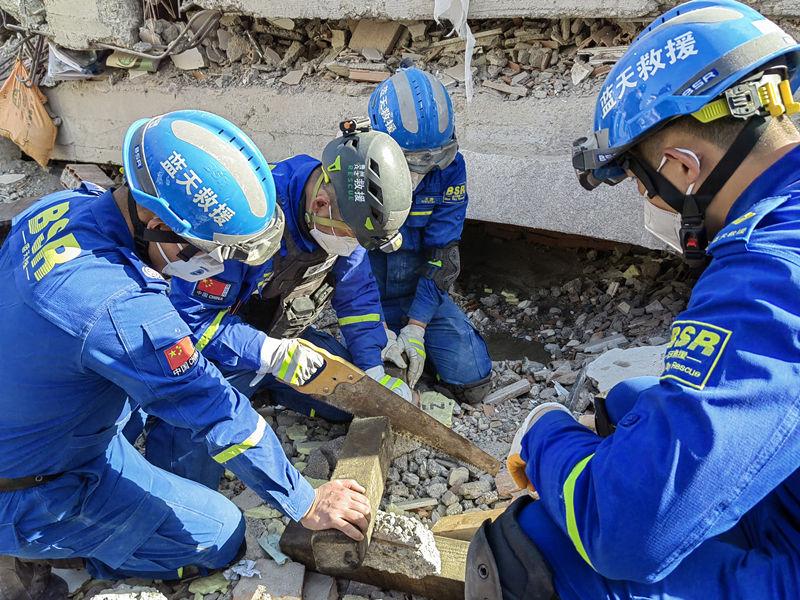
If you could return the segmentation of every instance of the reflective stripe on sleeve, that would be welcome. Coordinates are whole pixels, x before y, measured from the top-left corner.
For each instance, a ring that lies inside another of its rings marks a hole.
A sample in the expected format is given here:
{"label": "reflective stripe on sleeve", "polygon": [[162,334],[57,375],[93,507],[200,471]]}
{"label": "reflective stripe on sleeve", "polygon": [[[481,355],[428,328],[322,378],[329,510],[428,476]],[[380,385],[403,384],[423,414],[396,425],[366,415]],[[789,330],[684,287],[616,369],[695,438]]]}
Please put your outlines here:
{"label": "reflective stripe on sleeve", "polygon": [[243,453],[247,450],[257,445],[263,437],[266,427],[266,422],[260,415],[255,430],[242,442],[229,447],[212,458],[217,462],[223,464]]}
{"label": "reflective stripe on sleeve", "polygon": [[196,350],[201,352],[213,338],[216,334],[223,318],[227,313],[229,309],[227,308],[220,311],[215,317],[209,326],[205,330],[195,346]]}
{"label": "reflective stripe on sleeve", "polygon": [[376,313],[369,313],[371,314],[356,315],[340,318],[338,322],[340,326],[344,326],[356,323],[367,322],[380,322],[381,318],[380,314]]}
{"label": "reflective stripe on sleeve", "polygon": [[563,492],[566,514],[567,532],[577,551],[590,567],[594,568],[587,554],[580,537],[575,516],[574,497],[574,490],[576,482],[588,463],[593,458],[594,452],[575,465],[564,483]]}

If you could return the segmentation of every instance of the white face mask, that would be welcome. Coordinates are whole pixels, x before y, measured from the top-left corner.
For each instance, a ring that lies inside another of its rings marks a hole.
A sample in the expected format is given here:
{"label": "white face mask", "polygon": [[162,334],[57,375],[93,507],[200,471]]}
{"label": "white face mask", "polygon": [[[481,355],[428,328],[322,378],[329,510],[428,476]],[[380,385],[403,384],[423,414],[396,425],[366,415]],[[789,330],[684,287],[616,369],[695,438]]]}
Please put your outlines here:
{"label": "white face mask", "polygon": [[410,172],[412,185],[412,193],[417,188],[419,184],[424,178],[427,174],[421,173]]}
{"label": "white face mask", "polygon": [[[166,265],[161,271],[162,274],[179,278],[188,282],[196,282],[221,273],[224,269],[224,264],[214,259],[206,253],[198,252],[187,261],[169,261],[160,244],[156,242],[156,245],[160,254],[166,263]],[[179,248],[183,248],[178,243]]]}
{"label": "white face mask", "polygon": [[[680,232],[682,222],[680,214],[660,208],[645,199],[644,214],[644,225],[647,230],[679,254],[683,254]],[[699,168],[701,159],[691,150],[683,148],[674,149],[693,158]],[[660,172],[667,160],[667,156],[663,156],[661,161],[656,171]],[[687,196],[692,194],[695,185],[691,183],[686,192]]]}
{"label": "white face mask", "polygon": [[[310,230],[310,234],[314,239],[326,252],[340,256],[349,256],[359,247],[359,243],[357,239],[349,236],[338,236],[322,232],[318,229],[314,223],[314,227]],[[333,220],[331,207],[329,204],[329,215],[331,220]]]}
{"label": "white face mask", "polygon": [[644,225],[646,230],[665,243],[678,253],[682,254],[680,231],[681,227],[681,215],[677,213],[666,210],[656,206],[647,200],[644,200]]}

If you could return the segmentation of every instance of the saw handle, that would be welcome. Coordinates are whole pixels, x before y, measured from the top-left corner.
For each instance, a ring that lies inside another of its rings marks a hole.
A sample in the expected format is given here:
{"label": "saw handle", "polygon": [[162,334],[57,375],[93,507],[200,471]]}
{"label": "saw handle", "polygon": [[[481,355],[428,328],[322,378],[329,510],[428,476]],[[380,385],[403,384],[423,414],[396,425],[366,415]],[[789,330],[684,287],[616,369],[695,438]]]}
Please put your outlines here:
{"label": "saw handle", "polygon": [[322,355],[325,361],[323,367],[314,374],[313,378],[303,385],[292,385],[291,387],[304,394],[327,396],[333,393],[339,383],[354,383],[366,376],[364,372],[344,359],[338,357],[302,338],[296,338],[300,344]]}

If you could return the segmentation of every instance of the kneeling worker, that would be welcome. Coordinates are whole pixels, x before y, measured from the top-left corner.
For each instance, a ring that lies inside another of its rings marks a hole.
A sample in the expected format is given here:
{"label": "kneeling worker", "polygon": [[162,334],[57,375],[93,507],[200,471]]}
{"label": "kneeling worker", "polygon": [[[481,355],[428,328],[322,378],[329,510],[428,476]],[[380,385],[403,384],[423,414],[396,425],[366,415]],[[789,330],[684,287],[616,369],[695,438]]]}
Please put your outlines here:
{"label": "kneeling worker", "polygon": [[470,547],[466,598],[551,599],[554,590],[561,600],[614,599],[800,599],[800,409],[798,389],[800,354],[800,134],[788,115],[800,113],[800,104],[793,99],[800,62],[800,46],[778,26],[744,4],[730,0],[702,1],[681,4],[657,19],[637,37],[606,79],[597,103],[593,137],[577,141],[572,161],[586,188],[634,177],[645,198],[645,226],[691,261],[710,261],[693,289],[686,310],[674,321],[662,376],[627,380],[612,388],[606,402],[608,417],[617,429],[604,439],[577,423],[565,407],[550,402],[534,408],[515,439],[508,465],[520,483],[531,482],[542,500],[518,500],[494,523],[479,530]]}
{"label": "kneeling worker", "polygon": [[[193,346],[190,330],[168,300],[163,273],[209,276],[220,270],[225,259],[259,265],[277,250],[282,231],[275,209],[274,185],[266,161],[256,147],[237,127],[215,115],[198,111],[179,111],[133,124],[125,138],[123,159],[127,185],[107,193],[90,184],[45,197],[18,216],[0,252],[0,271],[5,282],[0,298],[4,316],[0,323],[0,371],[6,389],[0,398],[0,524],[0,590],[3,598],[65,598],[64,582],[48,574],[46,567],[21,561],[83,558],[93,578],[179,579],[186,572],[224,567],[236,558],[243,546],[245,524],[239,509],[221,494],[151,465],[121,434],[128,418],[139,406],[170,423],[190,429],[214,460],[232,471],[267,502],[310,529],[338,528],[358,540],[370,509],[361,487],[354,481],[329,482],[315,491],[288,461],[275,434],[244,397]],[[322,362],[317,354],[296,377],[306,381]]]}
{"label": "kneeling worker", "polygon": [[[241,391],[250,397],[259,389],[269,389],[270,401],[308,415],[339,421],[349,420],[351,416],[292,388],[280,377],[273,375],[288,353],[306,349],[293,338],[299,336],[363,369],[369,376],[398,394],[398,401],[411,400],[411,389],[401,380],[385,373],[383,355],[405,366],[398,347],[389,343],[377,286],[364,248],[374,248],[379,252],[391,252],[400,245],[400,229],[411,207],[410,174],[400,147],[385,133],[352,130],[328,143],[320,161],[304,154],[270,165],[277,191],[278,211],[285,216],[286,229],[279,254],[263,265],[254,266],[228,260],[222,272],[194,281],[178,277],[172,279],[170,299],[192,330],[196,346]],[[150,425],[148,458],[155,464],[216,489],[223,470],[193,437],[192,432],[163,421]],[[329,303],[336,312],[346,347],[330,335],[310,326]],[[290,369],[304,358],[289,360]]]}

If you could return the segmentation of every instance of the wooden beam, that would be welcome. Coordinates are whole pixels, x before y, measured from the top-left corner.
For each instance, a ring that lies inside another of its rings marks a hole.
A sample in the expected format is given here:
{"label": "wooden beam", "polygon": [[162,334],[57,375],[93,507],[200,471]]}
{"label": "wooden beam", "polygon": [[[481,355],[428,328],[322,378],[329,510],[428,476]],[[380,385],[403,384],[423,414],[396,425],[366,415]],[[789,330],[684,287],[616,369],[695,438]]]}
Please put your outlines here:
{"label": "wooden beam", "polygon": [[507,508],[500,508],[483,511],[477,511],[442,517],[432,526],[432,531],[438,536],[459,540],[470,541],[477,530],[486,519],[496,520]]}
{"label": "wooden beam", "polygon": [[358,543],[336,529],[314,532],[311,544],[316,564],[328,574],[346,574],[360,566],[363,561],[371,538],[375,520],[383,493],[391,452],[392,436],[388,417],[372,417],[353,420],[348,431],[341,453],[331,479],[354,479],[364,487],[370,504],[371,516],[368,529],[363,540]]}
{"label": "wooden beam", "polygon": [[[434,539],[441,556],[442,568],[438,575],[430,575],[417,579],[394,573],[390,573],[365,566],[361,566],[347,574],[347,578],[386,589],[396,590],[439,600],[464,600],[464,583],[466,568],[466,557],[470,542],[435,535]],[[281,550],[293,559],[306,565],[309,569],[325,573],[325,570],[316,564],[311,546],[312,533],[297,523],[291,523],[286,529],[280,540]],[[376,539],[375,544],[381,543]]]}

